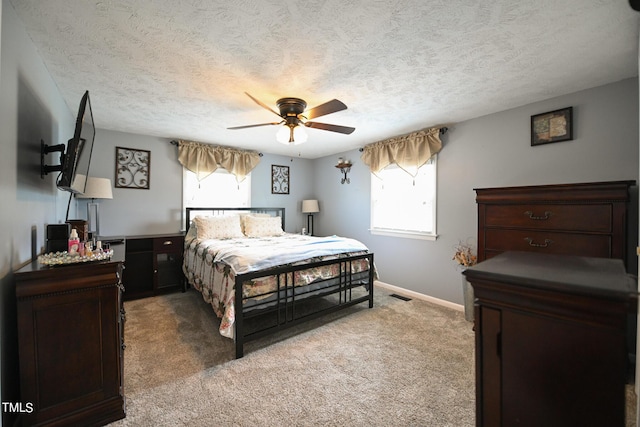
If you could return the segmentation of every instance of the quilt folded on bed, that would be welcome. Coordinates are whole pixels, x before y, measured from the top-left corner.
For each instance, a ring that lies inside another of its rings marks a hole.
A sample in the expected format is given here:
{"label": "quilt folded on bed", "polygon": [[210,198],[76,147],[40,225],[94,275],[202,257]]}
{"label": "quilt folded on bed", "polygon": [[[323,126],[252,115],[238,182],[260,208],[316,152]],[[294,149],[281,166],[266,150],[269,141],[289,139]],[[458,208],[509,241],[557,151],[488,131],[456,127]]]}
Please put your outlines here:
{"label": "quilt folded on bed", "polygon": [[318,237],[295,234],[285,234],[281,236],[254,238],[210,239],[194,239],[186,241],[187,249],[202,253],[206,251],[214,263],[223,263],[229,266],[236,275],[262,270],[307,259],[343,253],[359,252],[368,250],[366,246],[357,240],[336,236]]}
{"label": "quilt folded on bed", "polygon": [[317,237],[294,234],[286,234],[282,236],[258,238],[244,238],[224,240],[207,241],[201,242],[208,247],[210,252],[215,253],[213,262],[220,262],[229,266],[236,275],[252,272],[313,258],[344,253],[367,251],[367,247],[359,241],[353,239],[335,236],[323,237]]}

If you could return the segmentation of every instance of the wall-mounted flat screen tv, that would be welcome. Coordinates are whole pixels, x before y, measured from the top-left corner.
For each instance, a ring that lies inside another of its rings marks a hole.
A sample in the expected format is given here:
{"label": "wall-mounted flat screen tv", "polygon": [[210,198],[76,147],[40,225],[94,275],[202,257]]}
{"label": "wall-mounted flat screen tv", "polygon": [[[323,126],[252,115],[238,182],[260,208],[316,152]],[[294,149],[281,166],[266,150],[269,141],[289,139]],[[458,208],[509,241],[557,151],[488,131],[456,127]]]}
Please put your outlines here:
{"label": "wall-mounted flat screen tv", "polygon": [[77,116],[73,138],[69,139],[67,145],[62,164],[62,170],[57,179],[57,188],[61,190],[68,191],[72,193],[84,193],[91,159],[95,136],[95,129],[91,105],[89,95],[89,91],[86,91],[81,100]]}

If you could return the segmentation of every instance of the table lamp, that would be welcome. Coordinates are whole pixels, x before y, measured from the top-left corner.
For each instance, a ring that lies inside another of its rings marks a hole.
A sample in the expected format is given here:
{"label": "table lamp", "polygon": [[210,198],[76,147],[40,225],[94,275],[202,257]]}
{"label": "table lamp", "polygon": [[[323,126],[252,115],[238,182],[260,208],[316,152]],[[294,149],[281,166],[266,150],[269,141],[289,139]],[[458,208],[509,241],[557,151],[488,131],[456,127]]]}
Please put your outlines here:
{"label": "table lamp", "polygon": [[84,193],[77,194],[76,198],[90,198],[91,202],[87,203],[87,218],[89,226],[89,232],[96,236],[100,236],[99,227],[99,206],[95,199],[113,199],[111,180],[107,178],[88,177]]}

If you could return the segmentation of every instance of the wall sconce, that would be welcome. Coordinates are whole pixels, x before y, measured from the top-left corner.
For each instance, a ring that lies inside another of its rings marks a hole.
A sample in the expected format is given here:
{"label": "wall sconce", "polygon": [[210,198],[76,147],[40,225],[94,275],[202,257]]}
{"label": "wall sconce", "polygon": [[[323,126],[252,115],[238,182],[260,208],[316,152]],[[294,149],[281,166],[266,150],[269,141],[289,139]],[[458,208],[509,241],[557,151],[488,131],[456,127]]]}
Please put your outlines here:
{"label": "wall sconce", "polygon": [[350,179],[346,176],[350,171],[352,164],[349,160],[345,160],[341,157],[340,156],[338,163],[335,167],[339,169],[340,173],[342,173],[343,177],[341,180],[341,184],[350,183]]}

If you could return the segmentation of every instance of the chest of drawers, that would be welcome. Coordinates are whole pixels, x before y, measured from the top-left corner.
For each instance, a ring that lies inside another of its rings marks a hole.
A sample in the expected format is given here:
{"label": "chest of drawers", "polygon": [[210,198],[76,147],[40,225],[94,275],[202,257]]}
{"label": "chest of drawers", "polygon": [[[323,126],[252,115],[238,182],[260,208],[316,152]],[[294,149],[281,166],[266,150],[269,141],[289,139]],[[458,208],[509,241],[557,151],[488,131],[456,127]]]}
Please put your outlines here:
{"label": "chest of drawers", "polygon": [[539,254],[528,252],[506,252],[464,271],[466,278],[472,283],[476,299],[475,311],[476,387],[477,426],[625,426],[625,386],[629,365],[627,354],[630,349],[626,338],[629,332],[628,316],[635,318],[637,302],[636,282],[626,271],[621,260],[613,259]]}
{"label": "chest of drawers", "polygon": [[609,182],[475,189],[478,209],[478,260],[483,261],[505,251],[517,251],[623,259],[626,263],[627,230],[629,195],[629,188],[636,183],[632,181]]}

